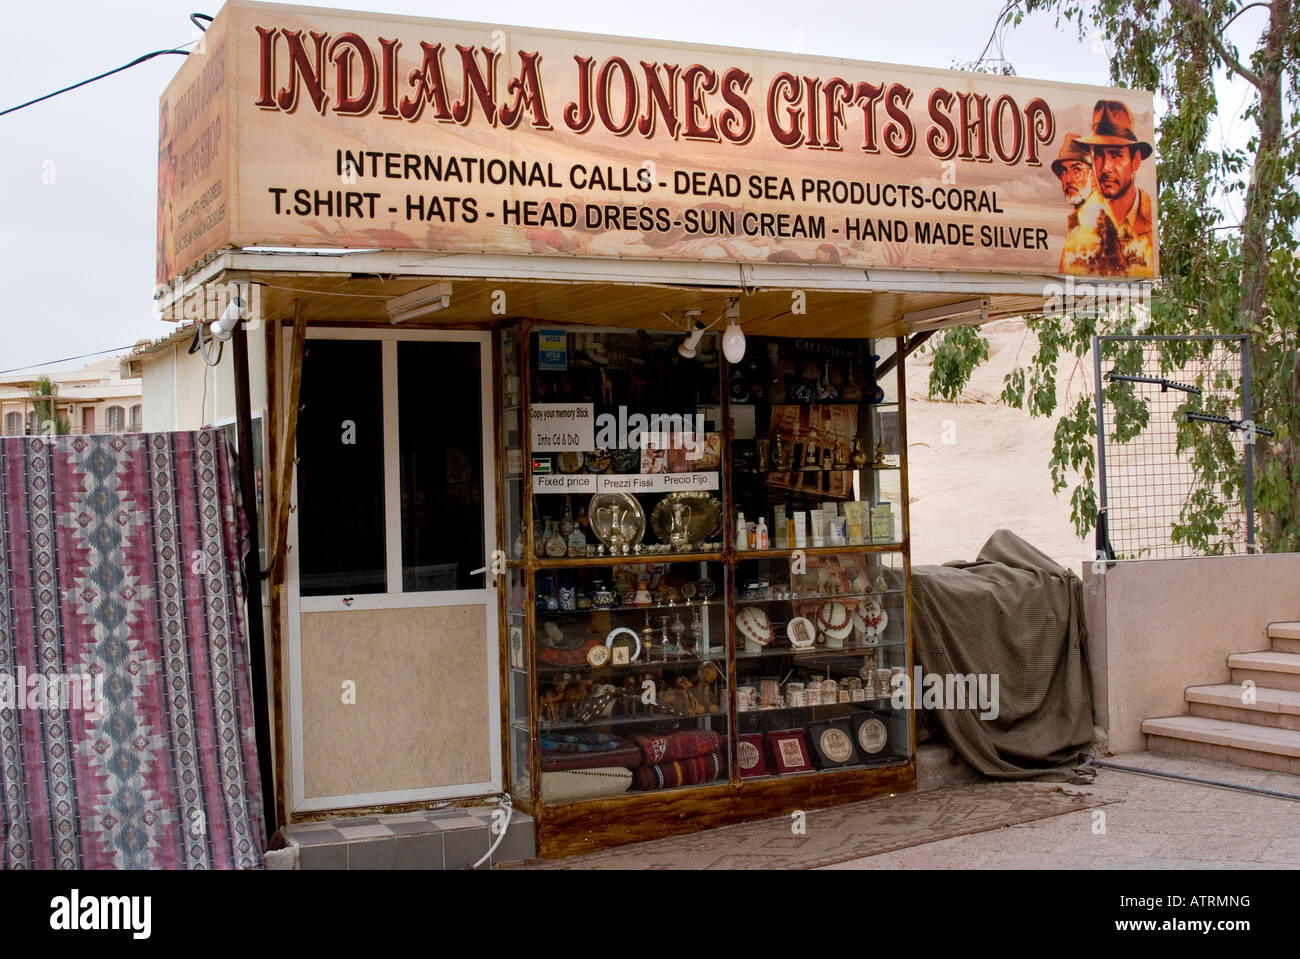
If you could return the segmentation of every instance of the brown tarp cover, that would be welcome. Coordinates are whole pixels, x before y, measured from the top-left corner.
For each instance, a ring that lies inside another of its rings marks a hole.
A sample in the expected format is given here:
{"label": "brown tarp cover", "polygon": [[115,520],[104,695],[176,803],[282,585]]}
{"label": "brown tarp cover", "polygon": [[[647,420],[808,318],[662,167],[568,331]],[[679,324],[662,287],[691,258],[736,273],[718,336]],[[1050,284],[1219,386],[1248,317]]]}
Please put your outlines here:
{"label": "brown tarp cover", "polygon": [[979,772],[997,779],[1087,781],[1092,770],[1075,769],[1081,753],[1089,750],[1093,740],[1093,718],[1086,654],[1086,634],[1081,579],[1014,534],[1000,529],[987,541],[975,561],[913,568],[914,658],[927,674],[997,674],[1000,706],[996,718],[981,719],[979,707],[930,711],[956,753]]}

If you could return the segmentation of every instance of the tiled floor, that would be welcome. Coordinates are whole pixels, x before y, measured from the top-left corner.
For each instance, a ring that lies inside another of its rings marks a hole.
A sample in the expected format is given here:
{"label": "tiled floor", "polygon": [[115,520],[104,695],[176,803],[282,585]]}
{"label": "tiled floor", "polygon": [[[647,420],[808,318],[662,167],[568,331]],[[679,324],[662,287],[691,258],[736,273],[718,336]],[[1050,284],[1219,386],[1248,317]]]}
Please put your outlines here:
{"label": "tiled floor", "polygon": [[[487,853],[495,836],[491,830],[496,806],[455,807],[419,812],[354,818],[286,826],[279,832],[286,844],[297,849],[299,870],[390,869],[457,870],[471,867]],[[530,858],[536,854],[533,819],[515,809],[511,815],[506,833],[488,861],[478,868],[485,869],[500,863]]]}

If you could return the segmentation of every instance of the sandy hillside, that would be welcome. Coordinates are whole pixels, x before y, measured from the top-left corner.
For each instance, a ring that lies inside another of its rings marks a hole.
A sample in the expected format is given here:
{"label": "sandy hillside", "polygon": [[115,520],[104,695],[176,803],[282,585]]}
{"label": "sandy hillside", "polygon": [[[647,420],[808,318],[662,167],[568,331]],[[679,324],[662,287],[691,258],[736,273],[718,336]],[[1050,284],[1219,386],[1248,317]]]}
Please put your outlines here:
{"label": "sandy hillside", "polygon": [[[1009,529],[1077,573],[1093,552],[1091,534],[1085,543],[1076,537],[1070,518],[1069,488],[1053,496],[1049,468],[1055,419],[1031,418],[1027,412],[1007,407],[998,400],[1006,373],[1030,360],[1037,342],[1018,319],[987,324],[982,330],[990,343],[990,358],[977,371],[960,400],[956,404],[926,399],[931,356],[915,353],[907,362],[912,558],[913,564],[934,564],[954,560],[973,560],[990,534],[1000,527]],[[1091,388],[1091,354],[1081,362],[1073,388],[1060,384],[1061,400],[1076,398],[1080,388]],[[1071,369],[1063,363],[1060,373],[1064,381]]]}

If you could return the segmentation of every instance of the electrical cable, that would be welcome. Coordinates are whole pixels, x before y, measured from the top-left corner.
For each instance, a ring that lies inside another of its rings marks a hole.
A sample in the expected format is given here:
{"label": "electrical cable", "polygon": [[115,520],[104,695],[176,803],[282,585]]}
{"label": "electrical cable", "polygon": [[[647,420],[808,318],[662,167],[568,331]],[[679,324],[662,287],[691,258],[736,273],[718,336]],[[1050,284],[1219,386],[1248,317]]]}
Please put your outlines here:
{"label": "electrical cable", "polygon": [[24,371],[30,369],[35,369],[65,362],[97,356],[133,350],[135,343],[123,347],[113,348],[99,351],[40,363],[30,364],[7,370],[0,370],[0,375]]}
{"label": "electrical cable", "polygon": [[108,77],[159,56],[171,54],[189,56],[189,51],[177,48],[154,51],[136,58],[128,63],[114,69],[36,98],[0,111],[0,117],[17,111],[79,88]]}
{"label": "electrical cable", "polygon": [[499,807],[505,809],[505,817],[499,832],[487,851],[474,865],[468,868],[476,869],[484,863],[488,861],[506,835],[512,817],[513,807],[511,796],[507,793],[503,793],[497,803]]}

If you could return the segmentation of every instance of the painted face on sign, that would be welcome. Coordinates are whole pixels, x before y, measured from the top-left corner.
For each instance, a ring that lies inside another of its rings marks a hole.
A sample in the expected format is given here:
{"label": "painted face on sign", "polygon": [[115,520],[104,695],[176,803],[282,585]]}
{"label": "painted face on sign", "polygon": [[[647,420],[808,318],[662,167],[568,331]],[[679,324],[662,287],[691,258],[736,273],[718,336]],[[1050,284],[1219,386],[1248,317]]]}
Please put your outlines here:
{"label": "painted face on sign", "polygon": [[1093,192],[1094,184],[1092,167],[1088,163],[1078,160],[1063,161],[1061,172],[1059,176],[1065,198],[1072,206],[1077,207],[1083,204]]}
{"label": "painted face on sign", "polygon": [[1136,148],[1121,146],[1096,146],[1093,150],[1093,160],[1097,181],[1103,195],[1110,201],[1122,196],[1129,191],[1140,165],[1141,159]]}

